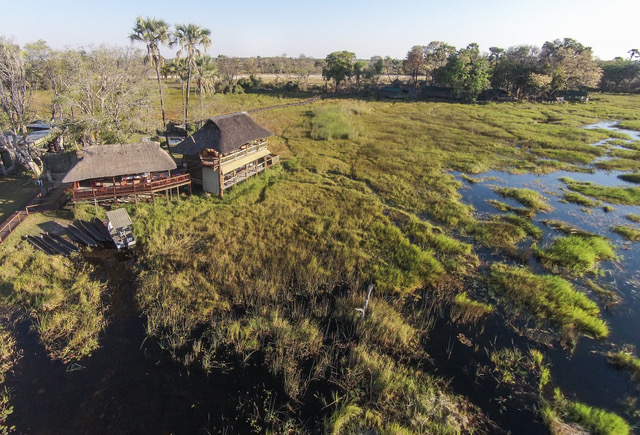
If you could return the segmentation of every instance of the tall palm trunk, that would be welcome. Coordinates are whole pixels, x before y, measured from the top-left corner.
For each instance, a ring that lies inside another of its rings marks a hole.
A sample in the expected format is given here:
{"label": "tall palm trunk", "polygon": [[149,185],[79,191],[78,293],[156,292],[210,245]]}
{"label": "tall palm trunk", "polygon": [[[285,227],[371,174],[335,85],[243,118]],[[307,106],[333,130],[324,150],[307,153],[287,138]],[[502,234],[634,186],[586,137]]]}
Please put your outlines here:
{"label": "tall palm trunk", "polygon": [[185,118],[185,126],[189,127],[188,126],[189,118],[188,116],[189,108],[190,84],[192,69],[191,62],[189,62],[187,79],[186,96]]}

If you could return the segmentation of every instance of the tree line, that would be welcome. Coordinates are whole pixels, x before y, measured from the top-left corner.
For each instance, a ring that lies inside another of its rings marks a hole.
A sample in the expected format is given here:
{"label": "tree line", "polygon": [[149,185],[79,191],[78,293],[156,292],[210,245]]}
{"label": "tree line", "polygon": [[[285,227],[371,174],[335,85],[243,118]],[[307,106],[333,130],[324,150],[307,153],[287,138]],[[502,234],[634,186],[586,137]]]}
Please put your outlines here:
{"label": "tree line", "polygon": [[[53,50],[42,40],[20,46],[0,36],[0,127],[17,135],[26,133],[26,125],[32,116],[34,91],[45,91],[51,94],[51,118],[64,127],[71,138],[83,144],[123,142],[134,132],[149,131],[150,114],[159,101],[165,132],[167,123],[163,90],[168,80],[179,83],[182,90],[182,124],[192,124],[191,95],[199,95],[201,118],[205,117],[203,102],[207,94],[273,87],[295,90],[310,90],[309,77],[322,75],[325,81],[320,91],[369,91],[377,89],[382,81],[391,82],[399,78],[408,81],[408,86],[445,86],[458,98],[474,101],[483,90],[498,87],[517,99],[540,99],[565,89],[596,89],[619,92],[637,92],[640,88],[640,51],[629,50],[630,58],[602,61],[594,57],[591,49],[570,38],[545,42],[541,48],[525,45],[506,48],[492,47],[484,54],[475,43],[459,49],[442,41],[413,46],[403,59],[377,56],[365,60],[348,51],[339,51],[328,54],[324,59],[315,59],[304,55],[243,58],[222,56],[212,57],[205,53],[212,43],[210,30],[194,24],[169,25],[163,19],[137,17],[128,37],[133,45],[125,47],[102,46],[76,49]],[[174,58],[166,61],[160,53],[163,46],[177,49]],[[265,74],[275,75],[275,81],[263,83],[260,77]]]}

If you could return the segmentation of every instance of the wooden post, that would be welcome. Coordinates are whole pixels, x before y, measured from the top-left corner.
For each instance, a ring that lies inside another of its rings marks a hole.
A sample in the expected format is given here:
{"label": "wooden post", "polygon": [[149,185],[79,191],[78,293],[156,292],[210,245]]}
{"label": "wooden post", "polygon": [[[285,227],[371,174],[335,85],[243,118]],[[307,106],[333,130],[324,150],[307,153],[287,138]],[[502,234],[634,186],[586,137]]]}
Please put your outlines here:
{"label": "wooden post", "polygon": [[223,198],[224,182],[224,176],[222,170],[222,154],[220,153],[218,158],[219,168],[218,170],[219,174],[219,194],[220,198]]}

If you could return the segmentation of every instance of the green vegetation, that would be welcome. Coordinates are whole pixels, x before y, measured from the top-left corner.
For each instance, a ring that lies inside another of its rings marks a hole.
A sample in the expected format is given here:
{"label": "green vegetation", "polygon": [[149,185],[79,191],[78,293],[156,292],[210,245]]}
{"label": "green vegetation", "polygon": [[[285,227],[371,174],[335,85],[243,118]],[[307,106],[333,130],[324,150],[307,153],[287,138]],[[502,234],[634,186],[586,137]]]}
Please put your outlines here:
{"label": "green vegetation", "polygon": [[[6,374],[12,369],[15,362],[18,357],[16,353],[16,340],[12,333],[0,323],[0,386],[2,386],[6,378]],[[6,425],[6,420],[13,411],[13,408],[10,404],[10,392],[8,388],[4,387],[0,390],[0,434],[7,434],[13,432],[15,428]]]}
{"label": "green vegetation", "polygon": [[20,208],[26,201],[38,191],[32,179],[24,177],[9,177],[7,178],[0,178],[0,224],[14,212]]}
{"label": "green vegetation", "polygon": [[618,123],[617,126],[619,128],[640,131],[640,121],[636,120],[626,120],[628,121],[623,121]]}
{"label": "green vegetation", "polygon": [[606,304],[608,306],[614,305],[620,302],[620,298],[616,292],[603,287],[599,285],[590,279],[585,279],[584,283],[586,287],[598,295]]}
{"label": "green vegetation", "polygon": [[627,346],[619,351],[615,352],[611,351],[606,354],[610,363],[618,367],[629,371],[635,380],[640,381],[640,359],[634,353],[635,349],[631,346]]}
{"label": "green vegetation", "polygon": [[640,216],[638,215],[633,214],[629,214],[625,216],[625,217],[629,220],[636,223],[640,223]]}
{"label": "green vegetation", "polygon": [[565,183],[569,189],[595,198],[615,204],[636,205],[640,205],[640,187],[632,187],[628,188],[620,187],[614,187],[600,186],[590,182],[578,182],[566,177],[564,177],[560,180]]}
{"label": "green vegetation", "polygon": [[0,272],[0,289],[6,306],[24,306],[29,314],[41,342],[52,357],[66,362],[75,359],[80,359],[91,354],[98,346],[98,337],[105,325],[101,295],[104,285],[90,279],[90,270],[60,256],[48,256],[27,246],[23,246],[18,249],[7,253],[1,258],[3,266]]}
{"label": "green vegetation", "polygon": [[612,231],[619,234],[628,240],[638,242],[636,241],[640,241],[640,230],[631,226],[627,225],[619,225],[611,227]]}
{"label": "green vegetation", "polygon": [[580,229],[565,222],[557,220],[542,220],[541,222],[550,228],[557,230],[565,234],[571,235],[575,235],[583,237],[597,237],[597,235],[593,233],[586,231]]}
{"label": "green vegetation", "polygon": [[572,401],[564,397],[560,390],[556,388],[551,406],[547,405],[542,413],[545,421],[550,427],[552,434],[559,434],[566,433],[560,429],[568,425],[563,424],[563,420],[568,422],[575,423],[591,433],[599,435],[626,435],[631,432],[631,428],[627,422],[616,414],[581,403],[576,401]]}
{"label": "green vegetation", "polygon": [[474,323],[486,316],[493,313],[496,309],[492,305],[473,300],[469,298],[466,292],[457,295],[454,299],[450,314],[453,322],[470,323]]}
{"label": "green vegetation", "polygon": [[617,177],[621,179],[623,179],[622,180],[638,184],[640,184],[640,174],[638,173],[635,173],[631,174],[622,174]]}
{"label": "green vegetation", "polygon": [[341,107],[319,107],[312,110],[312,117],[310,122],[311,132],[310,134],[313,139],[321,140],[344,139],[353,139],[357,137],[357,133],[354,129],[349,118],[349,113]]}
{"label": "green vegetation", "polygon": [[597,207],[601,205],[600,201],[596,201],[584,196],[579,193],[575,192],[565,191],[564,194],[563,200],[567,202],[574,203],[586,207]]}
{"label": "green vegetation", "polygon": [[501,217],[508,222],[521,228],[530,236],[535,239],[539,239],[542,235],[542,231],[534,224],[530,220],[520,216],[512,214],[508,214]]}
{"label": "green vegetation", "polygon": [[587,272],[594,271],[599,262],[605,260],[614,260],[617,258],[615,254],[615,248],[608,239],[597,236],[576,235],[556,238],[550,246],[544,249],[534,249],[537,255],[545,266],[552,269],[560,268],[573,274],[580,276]]}
{"label": "green vegetation", "polygon": [[597,305],[583,294],[575,290],[571,283],[557,276],[549,275],[536,275],[525,268],[521,267],[508,266],[503,264],[494,264],[491,268],[490,284],[492,289],[509,300],[514,306],[524,308],[540,321],[548,320],[564,328],[573,329],[590,334],[597,338],[605,338],[609,333],[606,322],[599,318],[599,309]]}
{"label": "green vegetation", "polygon": [[511,198],[517,201],[524,206],[536,212],[539,211],[552,211],[551,207],[547,202],[546,198],[536,191],[531,189],[523,188],[497,188],[493,190],[505,198]]}

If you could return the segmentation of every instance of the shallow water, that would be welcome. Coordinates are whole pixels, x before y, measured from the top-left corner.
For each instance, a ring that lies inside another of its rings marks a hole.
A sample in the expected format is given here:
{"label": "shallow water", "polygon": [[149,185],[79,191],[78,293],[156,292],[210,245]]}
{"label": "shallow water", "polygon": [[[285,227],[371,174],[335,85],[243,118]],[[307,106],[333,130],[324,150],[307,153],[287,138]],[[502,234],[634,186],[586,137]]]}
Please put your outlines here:
{"label": "shallow water", "polygon": [[[602,207],[586,208],[576,204],[562,202],[564,184],[559,179],[563,177],[608,186],[638,186],[617,178],[621,171],[594,170],[594,173],[575,173],[561,171],[544,175],[525,174],[517,175],[493,170],[475,177],[484,181],[473,184],[461,180],[464,186],[460,191],[463,202],[473,205],[478,216],[482,218],[502,214],[486,201],[497,200],[516,206],[522,206],[514,200],[506,199],[491,190],[496,187],[528,188],[538,191],[546,197],[554,209],[550,212],[537,214],[532,221],[544,232],[539,246],[545,246],[562,233],[543,224],[541,220],[559,220],[584,230],[608,237],[616,247],[620,260],[616,262],[603,262],[600,267],[603,275],[591,278],[599,284],[615,290],[623,299],[618,306],[607,308],[601,304],[603,318],[609,323],[611,334],[607,340],[601,342],[585,337],[581,338],[573,353],[551,348],[546,352],[551,361],[553,383],[561,388],[566,395],[593,406],[604,408],[624,416],[625,408],[618,402],[625,396],[638,394],[629,374],[611,367],[602,353],[612,349],[613,345],[631,344],[640,350],[640,291],[640,243],[630,242],[609,229],[615,225],[639,226],[624,218],[628,213],[640,214],[640,206],[611,205],[615,208],[607,213]],[[640,132],[616,129],[614,122],[605,122],[585,127],[610,129],[628,134],[635,140],[640,140]],[[532,257],[529,264],[539,273],[546,273]],[[484,261],[495,261],[486,253],[478,252]],[[598,301],[598,296],[582,288],[594,301]],[[581,280],[573,282],[580,287]]]}

